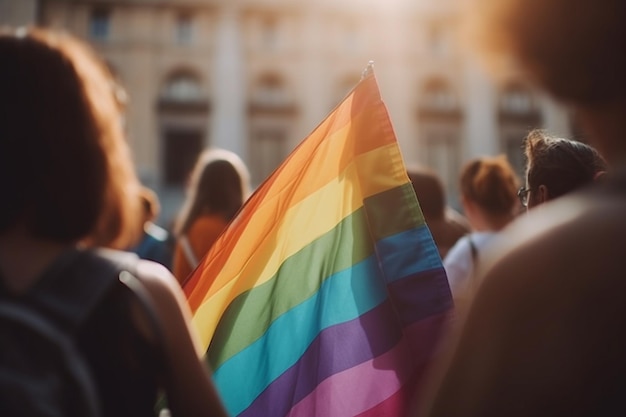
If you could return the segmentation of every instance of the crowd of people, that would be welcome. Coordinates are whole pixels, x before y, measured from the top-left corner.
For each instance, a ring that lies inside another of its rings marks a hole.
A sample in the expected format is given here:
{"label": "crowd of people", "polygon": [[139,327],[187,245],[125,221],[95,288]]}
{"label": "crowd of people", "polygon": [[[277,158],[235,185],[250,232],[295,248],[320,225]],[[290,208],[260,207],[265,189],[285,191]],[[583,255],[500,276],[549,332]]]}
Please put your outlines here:
{"label": "crowd of people", "polygon": [[624,164],[626,153],[626,123],[623,114],[626,109],[626,57],[619,53],[626,41],[626,4],[617,0],[603,0],[592,4],[583,0],[475,0],[470,15],[471,39],[479,44],[495,71],[516,69],[516,74],[569,106],[578,118],[596,152],[560,139],[542,139],[538,133],[529,138],[526,150],[529,159],[524,188],[519,190],[520,201],[531,209],[510,224],[482,257],[476,276],[480,283],[466,311],[442,346],[442,352],[428,379],[427,398],[415,411],[416,416],[614,416],[625,414],[626,364],[623,353],[626,346],[626,317],[623,238],[626,231]]}
{"label": "crowd of people", "polygon": [[168,268],[182,285],[198,265],[201,260],[237,213],[251,192],[250,177],[246,166],[239,156],[230,151],[222,149],[208,149],[200,154],[190,175],[186,197],[171,232],[153,222],[158,217],[160,204],[158,196],[149,188],[142,186],[139,195],[144,215],[138,240],[125,249],[136,254],[141,258],[159,263]]}
{"label": "crowd of people", "polygon": [[[520,180],[504,156],[477,158],[466,162],[459,179],[461,213],[446,204],[444,188],[433,167],[412,167],[407,170],[444,265],[455,301],[463,307],[441,346],[441,351],[424,384],[428,398],[414,410],[414,416],[573,416],[626,415],[623,395],[626,391],[626,316],[623,239],[626,235],[624,162],[626,158],[626,57],[621,53],[626,41],[626,6],[620,0],[509,0],[475,0],[478,12],[469,16],[474,38],[497,71],[515,61],[520,76],[573,108],[589,136],[589,145],[534,129],[524,139],[525,177]],[[186,199],[171,233],[154,224],[159,212],[158,196],[138,181],[122,128],[123,106],[114,80],[91,48],[67,34],[34,28],[4,29],[0,34],[0,115],[0,189],[4,191],[0,212],[0,299],[5,303],[31,303],[30,295],[54,281],[50,271],[69,271],[86,252],[107,263],[111,253],[134,252],[140,257],[129,268],[149,300],[149,313],[120,274],[76,335],[77,343],[94,374],[103,416],[151,416],[162,393],[173,415],[226,416],[198,346],[181,286],[251,194],[249,172],[237,154],[216,148],[202,152],[190,177]],[[158,325],[149,325],[152,312]]]}

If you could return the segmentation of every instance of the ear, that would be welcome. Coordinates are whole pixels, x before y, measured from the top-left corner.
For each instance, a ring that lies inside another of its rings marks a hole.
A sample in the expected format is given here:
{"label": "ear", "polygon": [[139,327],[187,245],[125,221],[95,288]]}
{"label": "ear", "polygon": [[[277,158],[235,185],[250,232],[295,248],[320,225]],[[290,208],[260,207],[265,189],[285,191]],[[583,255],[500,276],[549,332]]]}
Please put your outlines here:
{"label": "ear", "polygon": [[550,200],[548,189],[545,185],[540,185],[538,188],[537,194],[538,198],[538,203],[541,204],[546,202]]}

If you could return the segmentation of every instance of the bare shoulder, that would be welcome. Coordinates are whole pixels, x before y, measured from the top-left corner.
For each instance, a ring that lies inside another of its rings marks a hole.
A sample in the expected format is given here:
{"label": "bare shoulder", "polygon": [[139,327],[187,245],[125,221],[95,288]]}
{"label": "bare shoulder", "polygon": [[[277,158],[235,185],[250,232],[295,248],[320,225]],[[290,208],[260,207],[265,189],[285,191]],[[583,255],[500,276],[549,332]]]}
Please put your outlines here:
{"label": "bare shoulder", "polygon": [[140,260],[137,265],[136,272],[138,279],[144,284],[154,301],[163,322],[168,323],[174,321],[178,325],[184,321],[190,321],[191,315],[187,302],[182,289],[176,279],[170,271],[162,265],[155,262],[144,260]]}
{"label": "bare shoulder", "polygon": [[191,324],[191,313],[181,288],[171,272],[161,265],[150,261],[139,261],[136,267],[136,274],[139,280],[144,284],[154,301],[163,332],[166,357],[165,364],[167,370],[163,382],[172,415],[219,416],[226,416],[227,414],[211,381],[209,371],[202,358],[206,350],[201,345]]}
{"label": "bare shoulder", "polygon": [[180,286],[171,272],[164,266],[158,263],[142,259],[137,262],[136,271],[138,277],[151,291],[162,292],[174,292],[172,293],[180,292]]}

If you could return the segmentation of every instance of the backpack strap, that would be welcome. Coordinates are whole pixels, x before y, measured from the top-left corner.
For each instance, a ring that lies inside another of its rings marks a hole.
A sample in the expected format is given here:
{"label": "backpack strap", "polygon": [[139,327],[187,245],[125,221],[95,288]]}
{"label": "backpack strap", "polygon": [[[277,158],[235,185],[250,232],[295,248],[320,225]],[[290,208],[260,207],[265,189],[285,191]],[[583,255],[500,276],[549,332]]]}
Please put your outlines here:
{"label": "backpack strap", "polygon": [[197,257],[194,252],[189,240],[186,235],[182,235],[179,239],[180,244],[187,261],[189,264],[192,270],[198,266],[199,262]]}
{"label": "backpack strap", "polygon": [[479,257],[478,259],[479,252],[478,254],[478,249],[471,235],[468,235],[468,239],[472,260],[471,272],[469,278],[470,284],[473,288],[477,286],[476,280],[476,276],[478,265]]}
{"label": "backpack strap", "polygon": [[472,259],[474,266],[476,265],[478,258],[478,251],[476,246],[472,238],[471,239],[471,235],[468,235],[468,240],[470,248]]}
{"label": "backpack strap", "polygon": [[[27,302],[36,309],[53,318],[65,331],[74,332],[87,320],[92,312],[109,291],[120,281],[120,275],[123,270],[135,274],[136,264],[139,258],[133,253],[105,249],[87,250],[71,249],[62,254],[45,273],[39,282],[27,296]],[[136,287],[128,287],[134,291]],[[141,305],[147,305],[142,300]],[[154,310],[150,308],[150,314]]]}
{"label": "backpack strap", "polygon": [[140,258],[133,253],[107,249],[85,250],[72,249],[61,255],[47,271],[25,301],[35,309],[50,317],[66,332],[74,333],[85,323],[98,305],[113,287],[120,282],[128,287],[134,294],[148,320],[156,339],[159,349],[163,349],[165,339],[153,301],[143,284],[136,276],[136,266]]}
{"label": "backpack strap", "polygon": [[81,415],[89,416],[100,415],[96,388],[89,376],[89,372],[77,351],[72,337],[85,323],[96,308],[113,288],[121,283],[131,290],[144,313],[153,332],[158,356],[163,360],[165,341],[152,298],[142,282],[135,276],[139,258],[133,253],[102,249],[94,250],[85,250],[71,249],[60,255],[46,271],[36,285],[18,300],[0,304],[0,317],[5,321],[17,323],[28,322],[33,330],[44,338],[55,342],[69,375],[76,384],[85,401],[74,405],[86,407]]}

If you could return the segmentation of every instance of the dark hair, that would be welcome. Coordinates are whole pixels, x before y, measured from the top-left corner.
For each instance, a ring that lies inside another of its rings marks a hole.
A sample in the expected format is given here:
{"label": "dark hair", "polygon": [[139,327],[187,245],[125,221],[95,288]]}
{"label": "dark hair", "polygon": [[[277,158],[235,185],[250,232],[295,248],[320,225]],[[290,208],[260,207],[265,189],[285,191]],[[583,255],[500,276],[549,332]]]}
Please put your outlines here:
{"label": "dark hair", "polygon": [[136,194],[138,183],[122,133],[120,107],[116,99],[114,82],[104,66],[92,53],[88,47],[67,34],[39,29],[5,29],[0,30],[0,115],[0,188],[3,194],[3,202],[0,206],[0,233],[5,233],[17,225],[23,225],[33,237],[66,243],[84,240],[87,244],[122,247],[132,239],[138,204]]}
{"label": "dark hair", "polygon": [[510,76],[513,69],[558,98],[569,102],[587,104],[613,101],[626,96],[626,43],[626,3],[622,0],[508,0],[475,0],[468,10],[473,10],[468,21],[470,32],[464,39],[472,39],[477,47],[487,52],[486,56],[496,68],[496,73]]}
{"label": "dark hair", "polygon": [[494,157],[483,157],[472,160],[466,164],[461,173],[460,186],[461,192],[464,197],[475,203],[485,212],[494,216],[501,216],[510,215],[517,203],[517,192],[519,185],[519,181],[513,169],[504,155]]}
{"label": "dark hair", "polygon": [[407,171],[408,175],[418,199],[421,210],[426,219],[443,219],[445,212],[445,205],[446,205],[443,185],[439,177],[433,170],[423,167],[418,167],[409,167]]}
{"label": "dark hair", "polygon": [[220,149],[210,149],[205,151],[199,156],[191,175],[189,189],[189,195],[177,221],[176,234],[181,235],[187,232],[195,220],[202,214],[218,214],[228,221],[232,219],[241,207],[249,193],[249,175],[246,167],[239,157],[232,152]]}
{"label": "dark hair", "polygon": [[549,198],[555,198],[565,194],[593,181],[599,173],[607,170],[606,162],[594,148],[581,142],[551,136],[540,130],[533,130],[527,136],[525,142],[525,153],[527,160],[527,179],[530,190],[544,184],[548,188]]}

